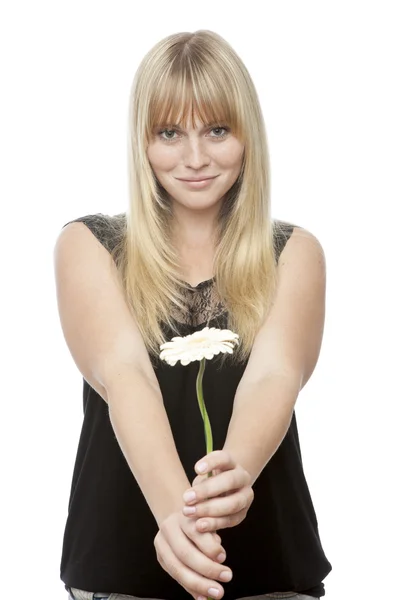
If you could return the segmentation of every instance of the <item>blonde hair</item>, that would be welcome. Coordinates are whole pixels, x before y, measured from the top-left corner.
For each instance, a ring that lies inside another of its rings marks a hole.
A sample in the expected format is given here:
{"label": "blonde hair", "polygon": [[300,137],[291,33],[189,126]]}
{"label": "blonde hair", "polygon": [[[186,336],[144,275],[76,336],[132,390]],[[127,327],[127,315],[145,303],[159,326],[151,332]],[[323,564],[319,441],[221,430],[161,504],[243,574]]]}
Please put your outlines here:
{"label": "blonde hair", "polygon": [[275,295],[277,276],[270,202],[269,160],[265,126],[256,90],[247,69],[233,49],[221,36],[209,30],[200,30],[193,33],[177,33],[164,38],[145,55],[135,75],[131,91],[129,115],[129,170],[130,200],[126,218],[126,230],[113,254],[120,273],[127,302],[135,318],[149,353],[159,355],[159,345],[165,341],[162,321],[179,334],[171,315],[172,305],[185,310],[184,288],[189,286],[182,280],[177,252],[171,242],[172,213],[164,191],[159,185],[148,161],[146,149],[155,127],[160,124],[187,122],[190,107],[193,127],[196,114],[203,123],[219,123],[229,126],[234,134],[244,145],[244,157],[240,175],[226,196],[219,216],[214,265],[216,291],[228,311],[228,328],[239,334],[240,344],[234,353],[234,361],[248,358],[256,333],[267,314]]}

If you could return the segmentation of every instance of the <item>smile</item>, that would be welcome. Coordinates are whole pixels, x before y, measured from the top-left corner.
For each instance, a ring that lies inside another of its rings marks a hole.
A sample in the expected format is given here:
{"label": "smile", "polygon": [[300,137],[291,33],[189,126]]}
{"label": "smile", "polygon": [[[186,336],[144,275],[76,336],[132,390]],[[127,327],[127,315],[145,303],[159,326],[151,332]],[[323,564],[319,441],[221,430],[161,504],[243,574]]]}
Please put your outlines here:
{"label": "smile", "polygon": [[205,187],[210,184],[215,180],[217,176],[214,177],[205,179],[197,180],[189,180],[179,179],[182,183],[190,187],[195,188],[201,188]]}

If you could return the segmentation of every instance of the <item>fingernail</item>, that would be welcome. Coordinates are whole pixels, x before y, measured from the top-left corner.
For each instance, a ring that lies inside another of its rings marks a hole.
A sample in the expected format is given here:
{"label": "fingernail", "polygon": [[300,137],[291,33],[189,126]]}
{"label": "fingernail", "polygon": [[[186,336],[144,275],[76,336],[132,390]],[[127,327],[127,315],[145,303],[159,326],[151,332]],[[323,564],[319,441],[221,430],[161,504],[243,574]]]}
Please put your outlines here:
{"label": "fingernail", "polygon": [[226,554],[224,553],[220,553],[217,557],[217,561],[219,562],[223,562],[226,558]]}
{"label": "fingernail", "polygon": [[211,587],[211,588],[208,589],[208,595],[214,597],[214,598],[218,598],[219,594],[219,590],[216,588]]}
{"label": "fingernail", "polygon": [[183,508],[183,513],[186,515],[191,515],[195,513],[196,511],[196,507],[194,506],[186,506],[184,507]]}
{"label": "fingernail", "polygon": [[227,582],[231,580],[232,578],[232,572],[230,571],[223,571],[220,575],[220,579],[221,579],[225,582]]}
{"label": "fingernail", "polygon": [[183,500],[186,502],[190,502],[196,499],[196,493],[193,491],[186,491],[183,496]]}
{"label": "fingernail", "polygon": [[206,462],[202,462],[197,465],[197,471],[202,472],[200,473],[206,472],[208,468],[208,464]]}

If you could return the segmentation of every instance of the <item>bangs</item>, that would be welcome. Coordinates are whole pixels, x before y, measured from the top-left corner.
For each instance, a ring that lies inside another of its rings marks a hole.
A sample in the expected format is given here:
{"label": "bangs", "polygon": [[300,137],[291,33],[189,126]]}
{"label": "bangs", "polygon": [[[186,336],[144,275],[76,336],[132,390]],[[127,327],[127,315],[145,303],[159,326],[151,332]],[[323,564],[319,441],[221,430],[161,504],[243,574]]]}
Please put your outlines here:
{"label": "bangs", "polygon": [[229,127],[234,135],[243,141],[243,124],[241,116],[242,112],[236,89],[226,75],[217,72],[215,64],[209,69],[203,67],[199,68],[196,64],[188,62],[185,66],[172,64],[169,71],[165,71],[163,75],[152,88],[153,92],[150,99],[146,127],[147,140],[149,139],[154,128],[167,125],[179,125],[186,128],[190,122],[194,129],[196,116],[203,125],[225,125]]}

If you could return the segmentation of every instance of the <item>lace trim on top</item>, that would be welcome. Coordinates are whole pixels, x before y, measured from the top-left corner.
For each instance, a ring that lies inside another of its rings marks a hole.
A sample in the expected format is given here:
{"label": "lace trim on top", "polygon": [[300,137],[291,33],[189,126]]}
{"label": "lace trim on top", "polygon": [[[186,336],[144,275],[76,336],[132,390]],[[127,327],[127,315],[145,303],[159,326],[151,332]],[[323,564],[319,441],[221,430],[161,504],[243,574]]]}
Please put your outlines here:
{"label": "lace trim on top", "polygon": [[[171,318],[179,324],[194,327],[202,325],[206,326],[210,321],[227,314],[227,310],[217,293],[215,283],[215,277],[187,289],[183,287],[183,292],[186,306],[185,311],[174,305],[171,310]],[[124,234],[126,227],[126,212],[111,216],[98,213],[77,218],[73,221],[82,221],[86,224],[101,243],[110,251]],[[274,220],[274,243],[277,262],[279,256],[291,234],[295,225],[284,221]]]}
{"label": "lace trim on top", "polygon": [[188,289],[183,288],[183,292],[185,299],[186,309],[184,310],[177,306],[173,306],[171,312],[172,318],[177,322],[184,325],[188,325],[192,327],[197,327],[201,325],[207,326],[210,321],[226,313],[226,307],[221,300],[216,290],[215,281],[215,277],[202,282],[196,286],[192,286]]}

